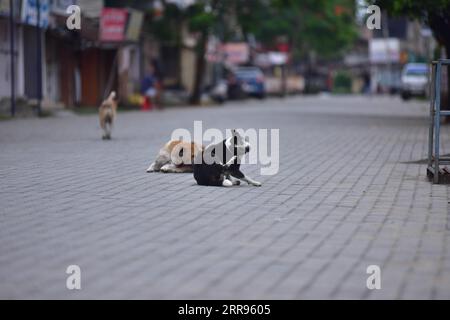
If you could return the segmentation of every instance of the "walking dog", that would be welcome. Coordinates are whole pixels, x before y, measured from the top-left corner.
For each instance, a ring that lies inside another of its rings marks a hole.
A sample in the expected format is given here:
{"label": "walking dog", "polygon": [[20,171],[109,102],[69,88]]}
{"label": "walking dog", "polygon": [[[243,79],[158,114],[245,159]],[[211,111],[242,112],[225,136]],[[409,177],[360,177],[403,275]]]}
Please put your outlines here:
{"label": "walking dog", "polygon": [[194,162],[194,177],[198,185],[211,186],[223,186],[228,187],[240,184],[240,179],[254,186],[261,186],[261,183],[252,179],[240,171],[240,161],[244,155],[250,151],[250,144],[242,138],[242,137],[236,130],[232,130],[232,136],[218,144],[212,144],[205,148],[204,151],[198,154]]}
{"label": "walking dog", "polygon": [[100,125],[103,131],[103,139],[111,139],[111,133],[113,124],[116,117],[117,107],[117,103],[115,100],[116,94],[113,90],[107,99],[103,101],[103,102],[99,108],[99,117]]}
{"label": "walking dog", "polygon": [[203,151],[203,146],[200,146],[193,142],[187,142],[179,140],[171,140],[161,148],[155,161],[151,164],[147,170],[148,173],[153,172],[176,173],[186,173],[193,172],[192,164],[193,164],[195,156]]}

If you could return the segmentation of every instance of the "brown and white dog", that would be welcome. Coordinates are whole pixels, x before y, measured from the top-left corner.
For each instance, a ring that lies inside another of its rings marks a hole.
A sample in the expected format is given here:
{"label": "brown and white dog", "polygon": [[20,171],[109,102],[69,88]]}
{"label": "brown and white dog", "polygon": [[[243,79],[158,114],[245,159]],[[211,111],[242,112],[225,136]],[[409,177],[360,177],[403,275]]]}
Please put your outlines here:
{"label": "brown and white dog", "polygon": [[200,146],[193,142],[187,142],[179,140],[171,140],[161,148],[155,161],[151,164],[147,170],[147,172],[158,172],[160,171],[166,173],[186,173],[193,172],[193,165],[195,156],[199,153],[203,151],[203,146]]}
{"label": "brown and white dog", "polygon": [[116,117],[117,107],[117,103],[115,100],[116,94],[113,90],[107,99],[103,102],[99,108],[99,115],[100,125],[103,131],[103,139],[111,139],[111,132],[114,121]]}

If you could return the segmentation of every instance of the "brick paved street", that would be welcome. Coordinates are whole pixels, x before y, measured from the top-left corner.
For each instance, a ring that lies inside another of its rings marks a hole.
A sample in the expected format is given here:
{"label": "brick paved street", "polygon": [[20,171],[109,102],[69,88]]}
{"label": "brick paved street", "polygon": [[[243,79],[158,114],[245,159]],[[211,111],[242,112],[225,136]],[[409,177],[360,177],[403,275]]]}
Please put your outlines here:
{"label": "brick paved street", "polygon": [[[403,103],[395,98],[331,97],[293,97],[285,100],[250,101],[217,107],[175,109],[151,113],[129,112],[119,114],[112,141],[102,141],[96,116],[78,116],[64,113],[52,118],[0,121],[0,298],[213,298],[272,298],[276,299],[309,298],[379,299],[384,298],[450,298],[450,248],[449,187],[431,184],[427,181],[425,164],[417,161],[427,158],[427,103],[421,102]],[[245,165],[243,171],[263,183],[261,188],[247,186],[220,188],[197,186],[191,174],[148,174],[144,171],[175,128],[193,129],[194,120],[203,120],[203,128],[280,128],[280,172],[273,176],[260,176],[258,165]],[[66,290],[66,267],[72,264],[80,265],[82,274],[82,290]],[[366,268],[372,264],[381,266],[381,290],[368,290]],[[450,141],[444,141],[443,152],[450,153]],[[449,126],[444,126],[444,136],[450,136]]]}

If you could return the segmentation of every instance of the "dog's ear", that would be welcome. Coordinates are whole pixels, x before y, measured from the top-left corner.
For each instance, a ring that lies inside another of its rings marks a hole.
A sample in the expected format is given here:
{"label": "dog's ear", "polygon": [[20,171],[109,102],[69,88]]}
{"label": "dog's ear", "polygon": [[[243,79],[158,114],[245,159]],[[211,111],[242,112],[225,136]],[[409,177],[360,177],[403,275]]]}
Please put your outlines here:
{"label": "dog's ear", "polygon": [[240,132],[242,129],[233,129],[232,132],[233,136],[238,137],[242,139],[242,136]]}
{"label": "dog's ear", "polygon": [[244,139],[240,132],[236,129],[233,129],[232,132],[233,132],[233,136],[235,144],[239,144],[243,143]]}

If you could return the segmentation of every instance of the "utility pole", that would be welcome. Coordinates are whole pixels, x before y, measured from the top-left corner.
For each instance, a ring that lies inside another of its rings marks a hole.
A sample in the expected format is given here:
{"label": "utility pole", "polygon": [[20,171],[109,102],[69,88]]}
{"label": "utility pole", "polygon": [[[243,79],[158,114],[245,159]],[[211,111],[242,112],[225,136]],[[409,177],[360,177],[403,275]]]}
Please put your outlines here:
{"label": "utility pole", "polygon": [[15,115],[16,108],[15,89],[15,37],[15,30],[14,11],[14,7],[13,0],[9,0],[10,11],[10,15],[9,19],[10,25],[10,44],[11,74],[10,78],[11,84],[11,108],[10,113],[11,111],[11,116],[14,117]]}
{"label": "utility pole", "polygon": [[36,0],[37,19],[36,28],[37,48],[37,52],[36,56],[37,62],[37,77],[36,81],[37,89],[36,95],[37,93],[37,114],[41,116],[41,111],[42,89],[42,37],[40,25],[41,17],[41,11],[40,0]]}
{"label": "utility pole", "polygon": [[219,84],[223,77],[224,71],[224,65],[225,61],[223,52],[224,32],[224,25],[223,8],[220,4],[217,6],[218,14],[218,37],[219,47],[219,62],[215,64],[215,77],[214,81],[216,85]]}
{"label": "utility pole", "polygon": [[393,84],[392,68],[391,59],[391,52],[389,46],[389,24],[388,15],[386,10],[384,10],[383,13],[383,37],[385,41],[386,52],[387,58],[387,66],[388,78],[387,76],[388,82],[388,86],[389,92]]}

